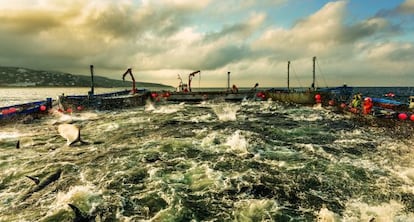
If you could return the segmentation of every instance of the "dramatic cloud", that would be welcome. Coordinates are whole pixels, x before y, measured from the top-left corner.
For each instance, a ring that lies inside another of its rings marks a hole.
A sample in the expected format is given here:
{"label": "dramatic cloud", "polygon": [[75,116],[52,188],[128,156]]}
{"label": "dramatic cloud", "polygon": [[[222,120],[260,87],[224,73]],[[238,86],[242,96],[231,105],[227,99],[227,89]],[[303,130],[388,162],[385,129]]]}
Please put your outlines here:
{"label": "dramatic cloud", "polygon": [[339,50],[333,49],[340,49],[340,53],[347,50],[340,47],[352,47],[347,44],[352,44],[359,40],[373,36],[379,33],[387,27],[388,23],[383,19],[379,18],[375,18],[359,22],[358,24],[348,25],[345,24],[346,10],[346,2],[341,1],[326,4],[322,9],[309,17],[301,20],[296,23],[292,29],[274,28],[268,30],[258,39],[254,45],[258,49],[271,49],[276,53],[289,56],[286,58],[300,58],[304,56],[320,55],[324,55],[328,56],[333,54],[337,54]]}
{"label": "dramatic cloud", "polygon": [[[301,82],[297,86],[307,86],[309,82],[312,56],[317,56],[319,64],[325,75],[326,84],[335,85],[344,83],[364,85],[391,84],[386,76],[393,75],[397,78],[405,78],[405,84],[414,84],[414,80],[408,78],[414,69],[410,61],[414,57],[413,27],[409,21],[414,13],[414,0],[403,1],[390,7],[383,7],[374,12],[359,19],[352,19],[349,1],[331,1],[308,13],[298,10],[296,2],[282,0],[248,1],[190,0],[127,0],[115,1],[107,0],[75,1],[53,0],[26,0],[6,1],[0,0],[0,64],[6,66],[17,66],[39,69],[47,69],[86,74],[90,64],[94,64],[98,74],[116,78],[128,67],[132,67],[140,81],[155,82],[176,85],[178,74],[186,75],[195,70],[202,70],[204,86],[222,85],[227,72],[231,71],[233,79],[239,85],[250,86],[259,81],[262,86],[285,86],[286,63],[290,59]],[[277,12],[282,14],[281,9],[293,11],[291,16],[277,17]]]}

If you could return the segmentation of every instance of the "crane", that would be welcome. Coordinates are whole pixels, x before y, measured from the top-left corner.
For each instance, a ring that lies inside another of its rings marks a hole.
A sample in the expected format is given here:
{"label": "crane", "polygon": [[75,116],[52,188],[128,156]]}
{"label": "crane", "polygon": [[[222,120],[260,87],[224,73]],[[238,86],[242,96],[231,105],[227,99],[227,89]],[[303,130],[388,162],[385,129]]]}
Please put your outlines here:
{"label": "crane", "polygon": [[132,73],[132,69],[130,68],[129,67],[125,73],[124,73],[122,77],[123,81],[125,81],[125,76],[128,74],[130,74],[131,78],[132,78],[133,84],[132,88],[131,93],[134,94],[137,92],[135,79]]}
{"label": "crane", "polygon": [[192,77],[193,77],[197,74],[201,72],[202,71],[199,70],[195,71],[189,74],[188,87],[188,89],[191,93],[192,89],[191,91],[191,85]]}

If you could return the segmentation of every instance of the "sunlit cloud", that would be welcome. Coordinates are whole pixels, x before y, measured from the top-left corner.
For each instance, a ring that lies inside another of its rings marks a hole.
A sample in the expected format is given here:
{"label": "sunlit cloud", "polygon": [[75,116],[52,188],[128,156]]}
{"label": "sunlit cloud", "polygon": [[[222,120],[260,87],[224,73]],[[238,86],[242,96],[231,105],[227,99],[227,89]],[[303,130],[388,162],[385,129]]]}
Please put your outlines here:
{"label": "sunlit cloud", "polygon": [[397,69],[400,76],[405,79],[412,68],[411,61],[414,43],[410,37],[414,35],[410,25],[401,17],[414,15],[414,0],[407,0],[388,8],[378,8],[377,12],[358,20],[352,19],[352,12],[348,1],[334,1],[328,2],[309,14],[304,14],[290,19],[291,26],[282,25],[271,19],[272,11],[281,7],[288,8],[294,3],[284,0],[248,1],[230,1],[207,0],[198,1],[182,0],[126,0],[120,1],[102,0],[82,1],[46,0],[30,1],[26,0],[0,1],[0,65],[57,70],[75,73],[87,73],[89,64],[94,64],[98,73],[105,76],[118,78],[118,73],[131,66],[142,81],[150,82],[157,81],[166,84],[175,84],[177,73],[189,73],[194,70],[202,70],[204,84],[219,84],[223,79],[222,75],[230,71],[234,74],[233,80],[250,87],[252,82],[261,81],[263,86],[284,85],[287,59],[293,61],[303,82],[307,82],[310,59],[316,55],[327,73],[335,73],[326,77],[328,84],[341,84],[346,79],[351,79],[363,72],[367,75],[353,82],[360,84],[373,84],[372,79],[379,82],[385,80],[377,77]]}

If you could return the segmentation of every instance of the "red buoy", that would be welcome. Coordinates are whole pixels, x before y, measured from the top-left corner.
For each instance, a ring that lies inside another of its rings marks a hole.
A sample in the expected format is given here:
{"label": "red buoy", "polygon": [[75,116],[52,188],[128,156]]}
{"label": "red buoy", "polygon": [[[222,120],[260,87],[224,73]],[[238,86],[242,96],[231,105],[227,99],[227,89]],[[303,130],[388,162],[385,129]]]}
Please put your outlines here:
{"label": "red buoy", "polygon": [[414,114],[411,114],[410,116],[410,120],[413,121],[414,121]]}
{"label": "red buoy", "polygon": [[41,111],[46,111],[47,107],[45,105],[41,105],[40,108]]}
{"label": "red buoy", "polygon": [[408,115],[404,113],[400,113],[399,115],[398,113],[398,118],[401,120],[406,120],[408,116],[406,116]]}
{"label": "red buoy", "polygon": [[69,113],[72,113],[72,108],[68,108],[66,111]]}
{"label": "red buoy", "polygon": [[315,100],[321,100],[321,95],[320,94],[316,94],[315,96]]}
{"label": "red buoy", "polygon": [[77,109],[79,111],[83,110],[83,107],[82,106],[78,106]]}

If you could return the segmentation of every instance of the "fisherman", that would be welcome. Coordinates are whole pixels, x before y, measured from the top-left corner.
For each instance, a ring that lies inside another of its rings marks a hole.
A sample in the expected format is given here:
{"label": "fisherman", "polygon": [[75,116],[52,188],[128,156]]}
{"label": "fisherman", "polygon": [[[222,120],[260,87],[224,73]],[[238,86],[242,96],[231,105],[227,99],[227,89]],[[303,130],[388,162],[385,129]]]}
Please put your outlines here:
{"label": "fisherman", "polygon": [[371,98],[370,97],[366,97],[364,100],[363,109],[363,114],[370,114],[373,106],[373,102]]}
{"label": "fisherman", "polygon": [[238,87],[234,84],[233,83],[232,89],[232,93],[238,93]]}
{"label": "fisherman", "polygon": [[360,112],[362,96],[361,93],[358,93],[354,95],[350,105],[350,110],[351,112],[356,114]]}
{"label": "fisherman", "polygon": [[351,103],[351,107],[354,108],[360,108],[361,104],[361,101],[362,97],[361,93],[358,93],[354,95],[353,98],[352,102]]}

